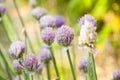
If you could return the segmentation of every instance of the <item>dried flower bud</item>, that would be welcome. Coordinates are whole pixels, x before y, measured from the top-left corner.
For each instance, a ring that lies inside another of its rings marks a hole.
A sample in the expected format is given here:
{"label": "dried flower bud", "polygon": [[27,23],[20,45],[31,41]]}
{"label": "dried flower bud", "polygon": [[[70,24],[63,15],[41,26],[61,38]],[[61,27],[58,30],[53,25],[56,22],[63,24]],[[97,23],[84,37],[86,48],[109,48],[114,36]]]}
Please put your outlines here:
{"label": "dried flower bud", "polygon": [[55,18],[55,23],[57,28],[58,28],[65,24],[65,20],[64,17],[60,16],[61,15],[57,15],[53,18]]}
{"label": "dried flower bud", "polygon": [[46,27],[46,28],[42,30],[41,35],[42,40],[48,45],[50,45],[54,42],[55,34],[52,28],[48,27]]}
{"label": "dried flower bud", "polygon": [[68,27],[70,26],[64,25],[62,26],[58,29],[58,30],[56,34],[57,42],[61,45],[66,47],[70,45],[72,40],[73,40],[74,36],[74,32],[73,32],[72,28]]}
{"label": "dried flower bud", "polygon": [[37,8],[33,8],[31,13],[33,17],[34,17],[38,20],[43,16],[47,14],[47,12],[44,8],[40,7],[35,7]]}
{"label": "dried flower bud", "polygon": [[111,80],[120,80],[120,69],[118,69],[114,71],[113,74],[113,79]]}
{"label": "dried flower bud", "polygon": [[44,66],[41,64],[40,63],[37,67],[37,71],[36,69],[37,73],[39,73],[41,74],[42,71]]}
{"label": "dried flower bud", "polygon": [[0,4],[0,15],[3,14],[5,14],[7,10],[6,9],[5,5],[1,3]]}
{"label": "dried flower bud", "polygon": [[22,80],[20,75],[18,75],[13,79],[16,80]]}
{"label": "dried flower bud", "polygon": [[23,60],[23,64],[26,70],[27,69],[29,71],[36,71],[38,63],[38,60],[35,54],[27,54],[25,57],[24,62]]}
{"label": "dried flower bud", "polygon": [[97,41],[97,37],[96,28],[96,21],[93,17],[89,15],[87,15],[83,16],[80,20],[80,27],[81,27],[79,39],[79,45],[87,45],[89,47],[94,47],[93,43]]}
{"label": "dried flower bud", "polygon": [[14,60],[13,63],[13,67],[16,72],[16,73],[20,74],[22,69],[22,67],[18,60]]}
{"label": "dried flower bud", "polygon": [[10,46],[9,51],[10,55],[14,58],[20,58],[25,50],[25,44],[23,42],[19,41],[17,41],[13,42]]}
{"label": "dried flower bud", "polygon": [[51,58],[50,51],[47,47],[43,46],[42,46],[40,50],[40,60],[44,63],[49,63],[49,62]]}
{"label": "dried flower bud", "polygon": [[[87,57],[82,57],[79,62],[79,63],[78,67],[80,71],[81,70],[84,71],[82,72],[86,74],[87,72],[88,62]],[[92,68],[92,61],[90,61],[90,65]]]}
{"label": "dried flower bud", "polygon": [[55,27],[55,20],[53,16],[49,15],[46,15],[40,18],[40,26],[41,28],[50,27]]}

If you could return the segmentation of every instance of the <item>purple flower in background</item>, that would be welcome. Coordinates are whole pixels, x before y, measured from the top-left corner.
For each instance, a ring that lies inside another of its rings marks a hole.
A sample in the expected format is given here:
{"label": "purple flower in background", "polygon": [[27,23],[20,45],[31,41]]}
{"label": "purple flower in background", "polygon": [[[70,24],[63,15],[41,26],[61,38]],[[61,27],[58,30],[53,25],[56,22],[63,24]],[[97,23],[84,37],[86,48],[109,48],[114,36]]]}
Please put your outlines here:
{"label": "purple flower in background", "polygon": [[49,15],[46,15],[40,18],[40,27],[42,28],[49,27],[53,27],[51,28],[55,27],[55,20],[53,16]]}
{"label": "purple flower in background", "polygon": [[46,28],[42,30],[41,35],[42,40],[48,45],[50,45],[54,42],[55,34],[52,28],[50,27],[46,27]]}
{"label": "purple flower in background", "polygon": [[70,29],[70,27],[66,25],[62,25],[58,30],[56,34],[56,38],[58,43],[61,45],[66,47],[70,45],[72,40],[73,40],[74,36],[74,31],[73,31],[71,27]]}
{"label": "purple flower in background", "polygon": [[[78,70],[81,70],[85,73],[87,73],[88,62],[87,57],[82,57],[79,62],[78,68],[80,69]],[[92,61],[90,61],[90,65],[92,68]]]}
{"label": "purple flower in background", "polygon": [[39,64],[37,67],[37,68],[36,72],[41,74],[44,66],[42,65],[44,64]]}
{"label": "purple flower in background", "polygon": [[45,9],[41,7],[37,7],[33,8],[31,13],[33,17],[34,17],[38,20],[43,16],[47,14],[47,13],[46,9]]}
{"label": "purple flower in background", "polygon": [[111,80],[120,80],[120,69],[118,69],[114,71],[113,74],[113,79]]}
{"label": "purple flower in background", "polygon": [[6,9],[5,5],[1,3],[0,4],[0,16],[6,13],[7,10]]}
{"label": "purple flower in background", "polygon": [[96,20],[90,15],[87,15],[83,16],[80,20],[80,25],[81,29],[80,30],[79,43],[80,46],[84,46],[85,45],[89,47],[94,47],[94,44],[93,43],[97,41],[97,35],[96,28],[97,30],[96,24]]}
{"label": "purple flower in background", "polygon": [[15,71],[19,74],[21,73],[22,67],[18,60],[14,60],[13,63],[13,67]]}
{"label": "purple flower in background", "polygon": [[20,41],[17,41],[13,42],[10,46],[9,51],[10,55],[14,58],[20,58],[24,52],[26,47],[24,43]]}
{"label": "purple flower in background", "polygon": [[92,16],[88,14],[84,15],[84,16],[80,18],[79,24],[80,28],[81,26],[86,24],[86,21],[92,23],[94,27],[95,25],[96,27],[96,21],[93,16]]}
{"label": "purple flower in background", "polygon": [[42,46],[40,50],[40,58],[41,62],[45,63],[49,63],[49,62],[51,58],[50,51],[46,46]]}
{"label": "purple flower in background", "polygon": [[24,62],[23,60],[23,64],[26,70],[27,69],[29,71],[36,71],[38,63],[38,60],[35,54],[27,54],[25,57]]}
{"label": "purple flower in background", "polygon": [[18,75],[13,79],[16,80],[22,80],[20,75]]}
{"label": "purple flower in background", "polygon": [[57,15],[53,17],[55,18],[55,24],[57,28],[58,28],[65,24],[65,20],[63,16]]}

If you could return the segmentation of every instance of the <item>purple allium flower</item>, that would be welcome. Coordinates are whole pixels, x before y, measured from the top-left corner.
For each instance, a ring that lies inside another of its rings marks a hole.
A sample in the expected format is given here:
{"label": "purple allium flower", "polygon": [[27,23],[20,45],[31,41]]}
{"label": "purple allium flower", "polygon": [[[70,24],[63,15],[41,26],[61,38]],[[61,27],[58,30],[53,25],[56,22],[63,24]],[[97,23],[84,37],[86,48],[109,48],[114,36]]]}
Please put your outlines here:
{"label": "purple allium flower", "polygon": [[80,30],[79,43],[80,46],[83,45],[81,46],[86,45],[89,47],[94,47],[93,43],[97,41],[97,37],[96,28],[96,21],[93,17],[89,15],[87,15],[83,16],[80,20],[80,25],[81,29]]}
{"label": "purple allium flower", "polygon": [[3,14],[5,14],[7,10],[6,9],[5,5],[1,3],[0,4],[0,15]]}
{"label": "purple allium flower", "polygon": [[31,13],[32,15],[33,16],[38,20],[43,16],[47,14],[47,12],[44,8],[40,7],[35,7],[37,8],[33,8]]}
{"label": "purple allium flower", "polygon": [[42,30],[41,35],[42,40],[48,45],[50,45],[54,42],[55,34],[52,28],[50,27],[46,27],[46,28]]}
{"label": "purple allium flower", "polygon": [[55,18],[55,23],[57,28],[58,28],[65,24],[65,20],[63,16],[57,15],[53,18]]}
{"label": "purple allium flower", "polygon": [[18,60],[14,60],[13,63],[13,67],[15,71],[19,74],[21,73],[22,67]]}
{"label": "purple allium flower", "polygon": [[74,31],[73,31],[71,27],[70,29],[70,27],[66,25],[62,25],[58,30],[56,34],[56,38],[58,43],[61,45],[66,47],[69,46],[74,37]]}
{"label": "purple allium flower", "polygon": [[86,21],[92,23],[94,27],[95,25],[96,27],[96,21],[93,16],[92,16],[88,14],[84,15],[81,19],[80,17],[79,25],[81,28],[81,26],[86,24]]}
{"label": "purple allium flower", "polygon": [[44,64],[39,64],[37,67],[37,68],[36,72],[41,74],[42,71],[44,66],[42,65]]}
{"label": "purple allium flower", "polygon": [[49,15],[46,15],[40,18],[40,26],[41,28],[50,27],[55,27],[55,20],[53,16]]}
{"label": "purple allium flower", "polygon": [[20,41],[16,41],[14,42],[10,45],[9,52],[12,57],[16,58],[20,58],[25,50],[25,46],[26,47],[24,43]]}
{"label": "purple allium flower", "polygon": [[120,69],[118,69],[114,71],[113,74],[113,79],[111,80],[120,80]]}
{"label": "purple allium flower", "polygon": [[29,71],[36,71],[38,63],[38,60],[35,54],[27,54],[23,62],[24,67]]}
{"label": "purple allium flower", "polygon": [[[81,70],[85,73],[87,73],[88,62],[87,57],[82,57],[79,62],[78,68],[80,69],[78,70]],[[90,65],[92,68],[92,61],[90,61]]]}
{"label": "purple allium flower", "polygon": [[40,60],[44,63],[48,63],[49,62],[51,58],[50,51],[47,47],[43,46],[42,46],[40,50]]}
{"label": "purple allium flower", "polygon": [[16,80],[22,80],[20,75],[18,75],[13,79]]}

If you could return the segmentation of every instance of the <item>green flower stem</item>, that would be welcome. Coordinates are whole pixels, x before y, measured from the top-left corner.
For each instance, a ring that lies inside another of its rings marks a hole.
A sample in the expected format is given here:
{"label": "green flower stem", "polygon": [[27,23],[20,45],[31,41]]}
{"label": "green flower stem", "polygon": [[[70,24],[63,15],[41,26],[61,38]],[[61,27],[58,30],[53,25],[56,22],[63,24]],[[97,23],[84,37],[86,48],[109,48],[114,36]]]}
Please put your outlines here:
{"label": "green flower stem", "polygon": [[49,63],[47,63],[46,66],[47,76],[48,80],[51,80],[50,71]]}
{"label": "green flower stem", "polygon": [[2,20],[0,23],[2,26],[4,30],[9,42],[11,43],[12,42],[10,38],[6,28]]}
{"label": "green flower stem", "polygon": [[92,80],[91,77],[92,79],[91,75],[90,62],[90,54],[88,52],[88,63],[87,72],[88,70],[87,76],[87,80]]}
{"label": "green flower stem", "polygon": [[69,49],[67,49],[67,54],[70,66],[70,67],[72,74],[73,80],[76,80],[75,74],[72,63],[69,51]]}
{"label": "green flower stem", "polygon": [[96,71],[94,58],[93,53],[89,53],[92,60],[92,71],[94,80],[98,80],[97,79]]}
{"label": "green flower stem", "polygon": [[[19,18],[23,28],[24,28],[25,30],[25,25],[19,11],[18,7],[16,3],[16,0],[13,0],[15,8],[16,8],[18,15]],[[35,51],[33,49],[32,44],[28,35],[26,31],[26,29],[24,32],[24,34],[27,38],[32,52],[34,53]]]}
{"label": "green flower stem", "polygon": [[53,52],[52,47],[49,48],[51,53],[53,63],[57,77],[57,79],[55,80],[60,80],[59,73],[57,67],[55,58]]}
{"label": "green flower stem", "polygon": [[33,75],[32,73],[31,76],[31,80],[34,80]]}

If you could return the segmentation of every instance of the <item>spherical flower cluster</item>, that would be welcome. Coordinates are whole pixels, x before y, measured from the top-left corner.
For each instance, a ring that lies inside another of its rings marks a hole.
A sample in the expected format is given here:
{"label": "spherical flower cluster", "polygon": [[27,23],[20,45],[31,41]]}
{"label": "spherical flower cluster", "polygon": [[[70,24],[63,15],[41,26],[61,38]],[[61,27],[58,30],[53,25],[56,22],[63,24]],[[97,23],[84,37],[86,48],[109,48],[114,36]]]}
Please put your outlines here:
{"label": "spherical flower cluster", "polygon": [[46,47],[41,47],[40,52],[40,58],[41,62],[45,63],[49,63],[50,59],[51,59],[50,50]]}
{"label": "spherical flower cluster", "polygon": [[55,24],[57,28],[58,28],[65,24],[65,20],[64,17],[60,16],[61,15],[57,15],[53,18],[55,18]]}
{"label": "spherical flower cluster", "polygon": [[23,64],[26,70],[27,69],[29,71],[36,71],[38,63],[38,60],[35,54],[27,54],[23,62]]}
{"label": "spherical flower cluster", "polygon": [[5,5],[1,3],[0,4],[0,15],[1,15],[5,14],[7,10],[6,9]]}
{"label": "spherical flower cluster", "polygon": [[25,46],[26,47],[24,43],[20,41],[16,41],[12,43],[9,49],[9,51],[10,55],[14,58],[20,58],[25,50]]}
{"label": "spherical flower cluster", "polygon": [[111,80],[120,80],[120,69],[118,69],[114,71],[113,74],[113,79]]}
{"label": "spherical flower cluster", "polygon": [[70,29],[70,27],[66,25],[62,25],[58,30],[56,34],[56,38],[58,43],[61,45],[66,47],[70,45],[72,40],[73,40],[74,36],[74,32],[73,31],[71,27]]}
{"label": "spherical flower cluster", "polygon": [[50,27],[55,27],[55,18],[53,16],[49,15],[46,15],[40,18],[40,26],[41,28]]}
{"label": "spherical flower cluster", "polygon": [[46,28],[42,30],[41,35],[42,40],[48,45],[50,45],[54,42],[55,34],[52,28],[50,27],[46,27]]}
{"label": "spherical flower cluster", "polygon": [[40,7],[35,7],[37,8],[33,8],[31,13],[33,17],[34,17],[38,20],[43,16],[47,14],[47,12],[44,8]]}
{"label": "spherical flower cluster", "polygon": [[80,32],[79,41],[79,45],[86,45],[90,47],[94,47],[93,43],[96,42],[97,38],[96,27],[96,21],[93,17],[89,15],[87,15],[83,16],[80,20],[80,29],[81,27]]}
{"label": "spherical flower cluster", "polygon": [[[88,62],[87,57],[82,57],[79,62],[78,68],[80,69],[78,70],[81,70],[85,73],[87,73]],[[92,61],[90,61],[90,66],[92,66]]]}
{"label": "spherical flower cluster", "polygon": [[13,63],[13,67],[14,69],[18,74],[21,73],[22,66],[21,65],[18,60],[14,60]]}

